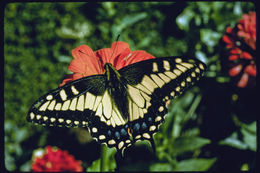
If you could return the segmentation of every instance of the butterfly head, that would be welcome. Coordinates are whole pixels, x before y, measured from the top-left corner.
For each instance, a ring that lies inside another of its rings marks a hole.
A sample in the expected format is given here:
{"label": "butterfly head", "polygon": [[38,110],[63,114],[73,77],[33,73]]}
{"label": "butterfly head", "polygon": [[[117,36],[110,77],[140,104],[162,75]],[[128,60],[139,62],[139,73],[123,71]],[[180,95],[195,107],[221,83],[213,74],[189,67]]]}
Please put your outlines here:
{"label": "butterfly head", "polygon": [[110,63],[106,63],[104,66],[105,71],[105,75],[106,75],[108,81],[113,83],[119,81],[120,81],[121,77],[120,73],[117,71],[115,67],[112,67],[114,66]]}

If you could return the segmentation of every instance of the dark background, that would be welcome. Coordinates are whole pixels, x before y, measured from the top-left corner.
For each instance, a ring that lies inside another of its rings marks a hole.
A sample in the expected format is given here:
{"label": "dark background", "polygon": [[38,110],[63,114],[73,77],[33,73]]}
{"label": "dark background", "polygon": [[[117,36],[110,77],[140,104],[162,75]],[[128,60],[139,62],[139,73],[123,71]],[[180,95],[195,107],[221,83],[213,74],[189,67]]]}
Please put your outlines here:
{"label": "dark background", "polygon": [[121,35],[119,40],[129,43],[131,50],[144,50],[157,57],[174,56],[184,56],[197,58],[206,63],[208,68],[204,78],[195,86],[171,103],[165,123],[160,127],[160,131],[155,135],[156,153],[152,152],[150,146],[145,142],[140,142],[126,150],[125,158],[123,160],[117,157],[114,149],[106,149],[107,155],[110,159],[106,164],[108,170],[139,170],[162,171],[182,171],[189,170],[193,171],[216,170],[252,170],[255,166],[256,142],[256,88],[238,88],[232,81],[224,67],[228,65],[223,63],[225,46],[221,40],[225,32],[227,26],[234,27],[245,12],[254,11],[254,4],[246,2],[188,2],[184,3],[174,2],[130,2],[126,3],[114,2],[90,3],[81,2],[77,3],[8,3],[4,9],[4,153],[5,168],[10,171],[29,171],[31,167],[31,159],[34,150],[49,145],[56,146],[63,150],[66,150],[78,160],[83,160],[85,169],[99,172],[98,160],[101,156],[101,146],[94,141],[85,129],[49,128],[28,123],[25,118],[31,104],[42,95],[55,88],[60,84],[65,75],[71,73],[66,69],[72,59],[71,50],[80,45],[85,44],[96,50],[110,46],[119,33]]}

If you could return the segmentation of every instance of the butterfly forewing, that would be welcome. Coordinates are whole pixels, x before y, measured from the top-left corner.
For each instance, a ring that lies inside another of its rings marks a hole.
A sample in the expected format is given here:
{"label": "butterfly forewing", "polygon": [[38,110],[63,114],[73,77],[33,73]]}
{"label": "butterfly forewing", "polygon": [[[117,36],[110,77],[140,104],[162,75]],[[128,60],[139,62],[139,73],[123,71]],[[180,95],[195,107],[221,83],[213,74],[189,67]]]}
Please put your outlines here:
{"label": "butterfly forewing", "polygon": [[103,75],[98,75],[96,76],[92,76],[74,81],[56,89],[46,94],[39,99],[33,104],[28,113],[27,120],[35,123],[52,126],[67,126],[71,127],[78,126],[87,126],[90,121],[88,120],[94,116],[94,112],[92,104],[100,96],[105,93],[105,79]]}

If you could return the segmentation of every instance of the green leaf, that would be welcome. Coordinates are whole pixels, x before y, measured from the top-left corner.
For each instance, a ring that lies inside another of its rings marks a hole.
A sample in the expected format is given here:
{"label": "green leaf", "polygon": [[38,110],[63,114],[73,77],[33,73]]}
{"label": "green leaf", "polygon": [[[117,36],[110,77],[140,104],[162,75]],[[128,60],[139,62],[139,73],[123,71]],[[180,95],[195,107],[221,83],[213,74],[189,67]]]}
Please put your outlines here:
{"label": "green leaf", "polygon": [[234,14],[238,15],[241,15],[243,13],[241,5],[241,2],[235,2],[234,9],[233,8]]}
{"label": "green leaf", "polygon": [[198,50],[198,51],[195,52],[195,54],[196,58],[204,62],[208,61],[207,60],[207,55],[203,52]]}
{"label": "green leaf", "polygon": [[66,26],[62,26],[61,28],[56,29],[56,33],[60,38],[69,39],[81,39],[85,37],[87,37],[92,33],[93,29],[93,27],[89,22],[85,21],[83,22],[78,22],[74,24],[75,25],[71,27]]}
{"label": "green leaf", "polygon": [[142,12],[142,13],[131,15],[127,15],[122,18],[119,22],[119,24],[116,24],[112,26],[112,30],[113,34],[114,37],[118,35],[120,33],[126,28],[130,27],[137,22],[140,22],[138,21],[142,20],[148,16],[146,12]]}
{"label": "green leaf", "polygon": [[198,136],[200,132],[199,128],[195,127],[197,128],[188,129],[184,131],[182,135],[185,136],[189,137],[194,136]]}
{"label": "green leaf", "polygon": [[256,121],[255,121],[250,124],[241,123],[243,129],[244,129],[251,133],[256,134]]}
{"label": "green leaf", "polygon": [[230,77],[224,76],[218,76],[217,78],[216,76],[216,81],[220,83],[228,83],[230,81]]}
{"label": "green leaf", "polygon": [[174,153],[178,155],[178,154],[183,153],[189,151],[193,151],[206,145],[210,143],[210,140],[205,138],[197,137],[178,137],[174,142],[172,148],[175,148]]}
{"label": "green leaf", "polygon": [[29,160],[26,162],[22,165],[21,164],[20,171],[23,172],[27,172],[31,171],[31,164],[32,164],[31,160]]}
{"label": "green leaf", "polygon": [[132,15],[126,15],[122,20],[122,25],[126,26],[124,27],[130,26],[137,22],[138,22],[143,19],[147,17],[147,13],[145,12],[143,12],[138,14]]}
{"label": "green leaf", "polygon": [[99,172],[100,170],[100,165],[101,159],[97,159],[99,160],[94,160],[96,161],[92,162],[91,166],[87,168],[87,172]]}
{"label": "green leaf", "polygon": [[172,171],[173,170],[172,166],[168,163],[157,163],[150,165],[150,171],[159,171],[157,172],[164,171]]}
{"label": "green leaf", "polygon": [[58,61],[61,62],[70,63],[72,59],[72,57],[71,56],[61,55],[58,57]]}
{"label": "green leaf", "polygon": [[232,133],[229,137],[219,142],[220,145],[226,145],[231,146],[238,149],[243,150],[249,149],[253,151],[256,151],[256,122],[254,122],[248,125],[244,123],[240,122],[241,124],[241,132],[243,136],[243,140],[242,142],[239,138],[238,140],[238,132],[236,132]]}
{"label": "green leaf", "polygon": [[[108,148],[107,146],[103,145],[102,146],[102,150],[103,150],[101,155],[102,159],[101,158],[97,160],[94,161],[91,166],[87,168],[87,171],[90,172],[99,172],[110,171],[114,171],[116,167],[116,163],[114,155],[115,155],[116,151],[114,148]],[[102,163],[102,168],[101,166]]]}
{"label": "green leaf", "polygon": [[103,3],[102,4],[103,8],[106,10],[109,17],[113,16],[116,12],[116,10],[114,8],[114,3],[110,2],[105,2]]}
{"label": "green leaf", "polygon": [[200,30],[201,40],[202,42],[208,46],[206,47],[212,47],[216,45],[219,41],[220,37],[221,39],[222,34],[214,31],[210,29],[202,29]]}
{"label": "green leaf", "polygon": [[16,142],[19,143],[23,141],[27,136],[28,135],[28,131],[24,128],[22,128],[17,131],[16,132],[14,135],[15,139]]}
{"label": "green leaf", "polygon": [[178,26],[181,30],[188,31],[189,29],[189,25],[191,20],[194,16],[194,11],[189,8],[187,8],[176,18],[176,22]]}
{"label": "green leaf", "polygon": [[12,156],[10,152],[9,153],[5,147],[5,154],[4,158],[5,156],[4,162],[5,160],[5,166],[8,171],[15,171],[16,169],[15,158],[13,157]]}
{"label": "green leaf", "polygon": [[256,151],[256,122],[254,122],[249,125],[242,124],[241,133],[242,131],[243,136],[243,140],[246,145],[247,143],[248,148],[253,151]]}
{"label": "green leaf", "polygon": [[216,159],[216,158],[209,159],[195,158],[197,159],[192,159],[184,160],[178,163],[176,169],[175,167],[174,171],[206,171],[215,163]]}
{"label": "green leaf", "polygon": [[114,148],[109,148],[105,145],[103,143],[102,147],[103,153],[102,151],[103,161],[103,170],[101,171],[114,171],[116,167],[116,163],[114,155],[115,155],[116,151]]}
{"label": "green leaf", "polygon": [[231,135],[231,136],[228,137],[223,140],[222,140],[218,143],[221,145],[227,145],[238,149],[245,150],[247,149],[247,145],[238,139],[238,135],[237,132],[233,132]]}

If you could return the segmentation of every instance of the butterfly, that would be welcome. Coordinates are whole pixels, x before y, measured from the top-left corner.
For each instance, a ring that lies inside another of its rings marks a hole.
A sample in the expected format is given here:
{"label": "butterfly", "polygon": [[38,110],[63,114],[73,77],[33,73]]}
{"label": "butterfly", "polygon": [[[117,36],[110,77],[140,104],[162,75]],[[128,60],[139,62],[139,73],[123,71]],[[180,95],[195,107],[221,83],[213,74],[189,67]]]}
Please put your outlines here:
{"label": "butterfly", "polygon": [[137,140],[148,140],[154,149],[153,135],[158,131],[159,126],[163,123],[168,110],[166,104],[169,100],[173,99],[199,80],[206,68],[205,64],[198,60],[181,57],[165,57],[161,58],[156,58],[145,60],[128,65],[118,70],[109,63],[104,64],[105,74],[92,75],[75,80],[53,90],[39,98],[31,107],[26,118],[30,122],[49,126],[68,127],[87,127],[93,138],[100,143],[105,143],[109,147],[114,147],[119,151],[123,153],[124,149],[135,143]]}

